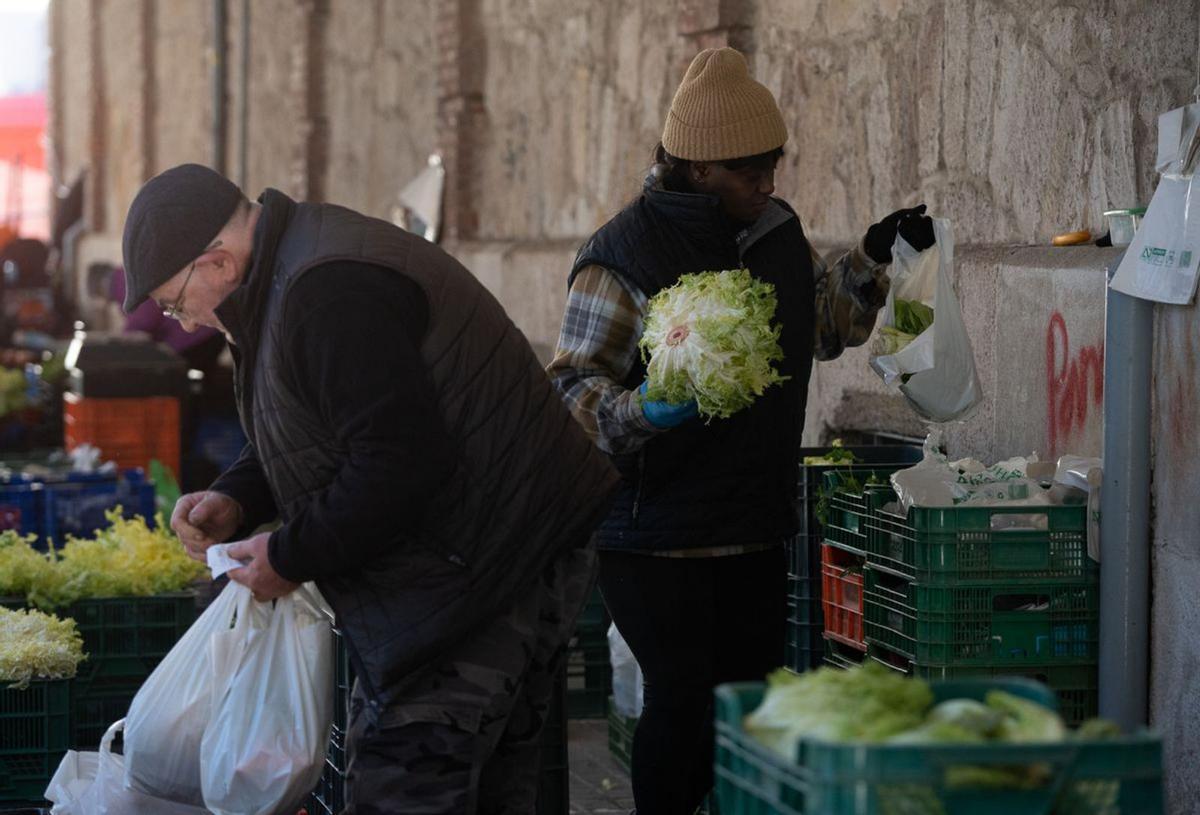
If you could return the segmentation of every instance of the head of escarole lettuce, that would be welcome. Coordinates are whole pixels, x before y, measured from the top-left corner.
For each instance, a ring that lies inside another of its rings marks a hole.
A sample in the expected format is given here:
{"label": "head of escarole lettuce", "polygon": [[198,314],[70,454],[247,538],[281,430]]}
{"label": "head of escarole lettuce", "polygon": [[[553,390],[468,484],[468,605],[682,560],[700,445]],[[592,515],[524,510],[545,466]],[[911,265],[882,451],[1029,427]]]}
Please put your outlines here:
{"label": "head of escarole lettuce", "polygon": [[785,380],[771,364],[784,358],[779,344],[780,326],[772,325],[777,303],[773,285],[754,278],[747,268],[682,275],[676,284],[657,293],[648,304],[640,346],[643,360],[647,362],[647,399],[679,404],[695,398],[699,413],[707,419],[726,418],[752,404],[771,385]]}

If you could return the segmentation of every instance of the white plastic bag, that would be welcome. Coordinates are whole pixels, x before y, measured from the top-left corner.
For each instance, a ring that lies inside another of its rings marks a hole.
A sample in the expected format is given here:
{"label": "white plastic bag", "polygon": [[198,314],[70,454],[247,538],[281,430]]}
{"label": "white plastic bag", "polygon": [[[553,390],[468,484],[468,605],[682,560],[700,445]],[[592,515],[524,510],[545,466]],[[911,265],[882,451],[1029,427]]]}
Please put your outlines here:
{"label": "white plastic bag", "polygon": [[896,386],[921,417],[933,422],[944,422],[962,418],[981,401],[981,391],[970,341],[953,287],[952,278],[954,238],[951,224],[947,219],[934,218],[935,245],[919,253],[898,235],[893,248],[893,261],[889,272],[891,286],[881,317],[883,327],[896,325],[895,301],[899,299],[920,301],[934,308],[933,324],[904,347],[892,354],[878,353],[870,358],[870,365],[887,384]]}
{"label": "white plastic bag", "polygon": [[614,624],[611,624],[607,634],[612,668],[612,684],[615,707],[620,715],[628,717],[640,717],[643,705],[643,680],[641,670],[631,650]]}
{"label": "white plastic bag", "polygon": [[264,815],[293,811],[316,784],[322,772],[332,719],[333,681],[332,634],[323,599],[308,583],[271,604],[253,602],[246,613],[240,613],[233,628],[212,639],[213,690],[212,715],[200,746],[200,775],[205,805],[216,815]]}
{"label": "white plastic bag", "polygon": [[132,701],[126,720],[124,747],[127,786],[150,795],[194,805],[203,804],[200,776],[200,744],[210,718],[213,691],[210,658],[210,643],[214,635],[229,631],[239,606],[247,610],[254,603],[250,592],[232,582],[223,590],[176,644],[146,680]]}
{"label": "white plastic bag", "polygon": [[124,757],[111,753],[111,745],[116,733],[122,730],[125,720],[120,720],[109,727],[102,740],[98,752],[67,751],[45,791],[45,797],[54,804],[51,810],[52,815],[207,815],[205,809],[153,797],[124,787]]}

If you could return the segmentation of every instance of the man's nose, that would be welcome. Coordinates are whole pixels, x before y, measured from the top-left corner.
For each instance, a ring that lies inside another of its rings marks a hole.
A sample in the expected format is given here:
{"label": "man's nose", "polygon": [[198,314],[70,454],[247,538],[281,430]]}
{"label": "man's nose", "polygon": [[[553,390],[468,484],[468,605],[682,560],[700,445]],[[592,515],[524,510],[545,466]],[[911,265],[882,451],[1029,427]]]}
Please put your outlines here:
{"label": "man's nose", "polygon": [[775,191],[774,172],[764,175],[763,179],[759,186],[759,191],[764,195],[770,196]]}

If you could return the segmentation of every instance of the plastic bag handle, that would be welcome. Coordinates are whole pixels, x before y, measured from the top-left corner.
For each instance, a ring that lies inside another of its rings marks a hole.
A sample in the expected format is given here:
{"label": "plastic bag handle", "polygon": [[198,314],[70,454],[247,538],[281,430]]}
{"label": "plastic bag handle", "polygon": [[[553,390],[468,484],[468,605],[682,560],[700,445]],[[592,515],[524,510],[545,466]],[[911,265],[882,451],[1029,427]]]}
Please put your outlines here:
{"label": "plastic bag handle", "polygon": [[111,753],[111,745],[117,733],[124,731],[125,719],[121,718],[110,725],[105,732],[100,742],[99,751],[102,756]]}

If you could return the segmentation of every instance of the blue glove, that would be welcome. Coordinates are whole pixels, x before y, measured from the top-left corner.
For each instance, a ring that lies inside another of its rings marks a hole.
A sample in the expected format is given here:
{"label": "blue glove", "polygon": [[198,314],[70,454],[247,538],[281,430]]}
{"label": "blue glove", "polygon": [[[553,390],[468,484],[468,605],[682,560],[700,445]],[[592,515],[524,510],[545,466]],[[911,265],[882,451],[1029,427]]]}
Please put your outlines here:
{"label": "blue glove", "polygon": [[663,401],[654,401],[646,399],[647,382],[644,381],[638,389],[644,415],[648,422],[657,428],[662,429],[673,428],[698,415],[698,406],[694,399],[681,403],[670,403]]}

